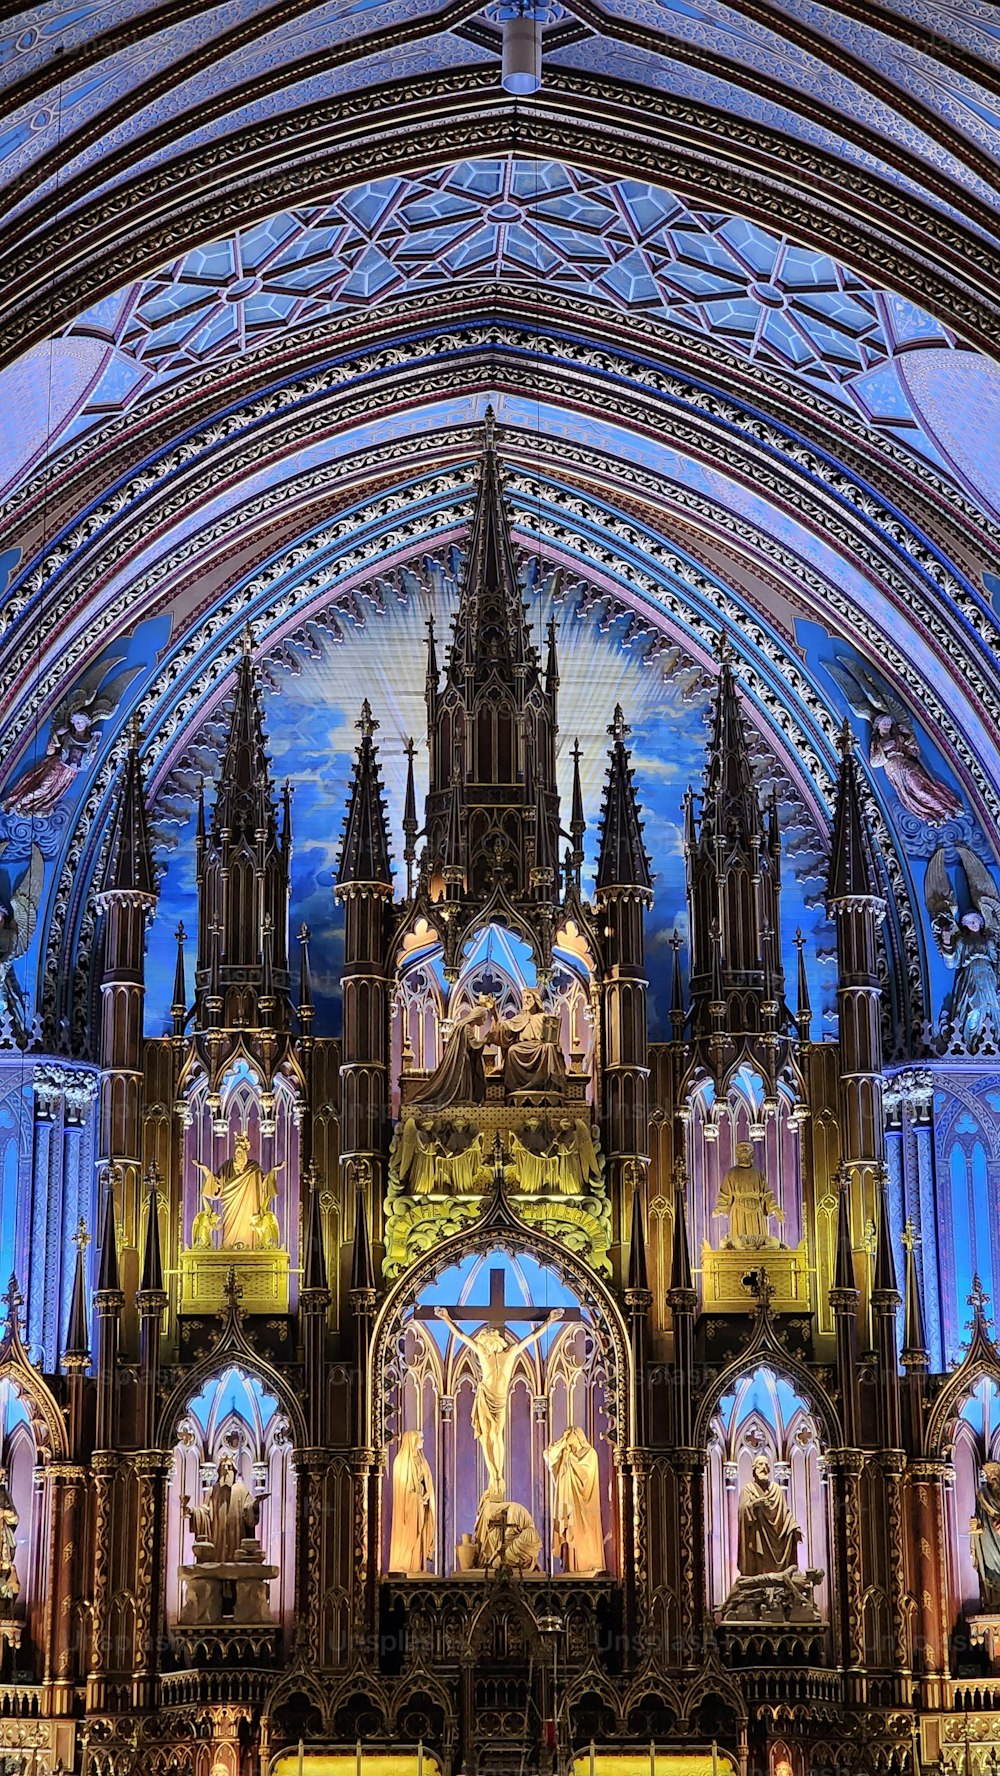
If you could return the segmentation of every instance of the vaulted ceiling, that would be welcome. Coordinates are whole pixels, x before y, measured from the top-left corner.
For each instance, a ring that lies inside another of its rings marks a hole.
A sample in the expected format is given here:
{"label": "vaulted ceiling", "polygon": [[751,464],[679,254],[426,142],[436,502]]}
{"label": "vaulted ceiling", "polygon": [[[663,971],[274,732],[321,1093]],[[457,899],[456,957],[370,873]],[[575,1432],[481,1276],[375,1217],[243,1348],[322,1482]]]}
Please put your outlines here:
{"label": "vaulted ceiling", "polygon": [[[422,620],[454,599],[485,405],[492,401],[533,616],[557,612],[563,649],[563,738],[582,736],[595,815],[605,728],[619,691],[630,704],[660,883],[653,938],[681,919],[680,795],[699,765],[714,635],[731,628],[762,764],[785,806],[788,922],[810,934],[818,1006],[824,997],[823,855],[840,721],[855,723],[893,906],[891,945],[900,1050],[919,1045],[946,989],[923,909],[923,870],[937,845],[968,844],[995,867],[1000,796],[1000,674],[993,574],[1000,555],[1000,190],[1000,21],[986,1],[660,0],[549,5],[541,92],[515,101],[499,85],[500,8],[409,0],[62,3],[24,10],[0,38],[3,505],[0,616],[0,843],[12,886],[37,845],[46,861],[45,903],[24,974],[51,1043],[82,1042],[94,871],[126,722],[139,709],[167,878],[151,949],[153,1027],[174,915],[184,911],[190,800],[211,766],[242,624],[251,617],[267,682],[275,762],[297,782],[297,911],[319,925],[332,1002],[338,942],[328,884],[356,705],[366,689],[376,709],[395,819],[405,734],[421,732]],[[21,791],[84,692],[105,707],[55,799]],[[924,791],[871,756],[873,723],[883,713],[913,734]]]}

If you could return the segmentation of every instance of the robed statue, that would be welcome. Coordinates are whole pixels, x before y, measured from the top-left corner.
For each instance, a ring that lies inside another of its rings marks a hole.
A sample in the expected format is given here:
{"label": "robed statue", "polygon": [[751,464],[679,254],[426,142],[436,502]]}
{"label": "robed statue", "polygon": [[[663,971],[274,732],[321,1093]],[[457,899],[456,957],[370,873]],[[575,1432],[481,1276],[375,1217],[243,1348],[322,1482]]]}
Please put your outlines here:
{"label": "robed statue", "polygon": [[769,1232],[768,1221],[772,1217],[781,1224],[785,1217],[764,1175],[753,1163],[753,1148],[751,1142],[738,1142],[735,1149],[735,1163],[723,1177],[712,1213],[714,1217],[729,1216],[729,1232],[723,1243],[723,1249],[752,1250],[777,1247],[781,1242]]}
{"label": "robed statue", "polygon": [[547,1329],[561,1318],[562,1309],[554,1309],[542,1323],[517,1342],[509,1343],[502,1332],[495,1326],[482,1327],[473,1337],[463,1333],[455,1324],[444,1307],[435,1311],[457,1341],[472,1350],[479,1365],[480,1377],[474,1396],[471,1421],[474,1434],[484,1456],[488,1478],[488,1490],[494,1490],[502,1500],[505,1496],[506,1413],[513,1372],[520,1353],[541,1337]]}
{"label": "robed statue", "polygon": [[402,1432],[392,1468],[392,1504],[389,1571],[417,1574],[426,1572],[433,1561],[435,1536],[435,1497],[432,1473],[423,1449],[423,1433],[417,1429]]}
{"label": "robed statue", "polygon": [[243,1540],[254,1538],[260,1512],[260,1500],[254,1498],[237,1474],[234,1459],[227,1451],[219,1457],[216,1481],[201,1503],[194,1505],[183,1499],[182,1509],[192,1525],[195,1541],[201,1544],[206,1557],[211,1547],[210,1559],[220,1565],[236,1561],[240,1557]]}
{"label": "robed statue", "polygon": [[[217,1174],[202,1162],[195,1162],[202,1175],[203,1203],[218,1203],[222,1230],[221,1247],[229,1250],[276,1249],[280,1243],[280,1228],[273,1207],[277,1194],[276,1167],[265,1174],[258,1162],[252,1158],[250,1137],[244,1130],[235,1136],[233,1155],[221,1165]],[[210,1244],[210,1236],[198,1238],[201,1226],[192,1229],[192,1243]],[[205,1208],[199,1214],[205,1216]]]}
{"label": "robed statue", "polygon": [[506,1094],[517,1102],[559,1101],[565,1093],[566,1066],[559,1038],[559,1018],[546,1010],[537,988],[523,988],[521,1011],[501,1021],[497,1033],[503,1057],[503,1078]]}
{"label": "robed statue", "polygon": [[604,1570],[605,1560],[597,1452],[580,1427],[571,1424],[556,1442],[544,1450],[544,1458],[551,1472],[553,1485],[553,1540],[565,1571],[593,1573]]}
{"label": "robed statue", "polygon": [[445,1107],[454,1104],[479,1104],[485,1100],[486,1086],[483,1051],[490,1041],[495,1015],[495,1001],[481,996],[476,1004],[455,1018],[445,1042],[441,1060],[433,1072],[413,1089],[408,1102]]}
{"label": "robed statue", "polygon": [[9,1489],[6,1472],[0,1468],[0,1612],[9,1610],[18,1597],[20,1590],[20,1581],[16,1565],[16,1533],[19,1522],[19,1516]]}
{"label": "robed statue", "polygon": [[972,1519],[970,1544],[972,1560],[979,1578],[981,1606],[988,1611],[1000,1608],[1000,1463],[989,1461],[983,1465],[980,1485],[976,1493],[975,1514]]}
{"label": "robed statue", "polygon": [[743,1577],[782,1574],[798,1566],[798,1545],[802,1538],[802,1532],[792,1515],[782,1490],[772,1476],[770,1461],[766,1455],[760,1454],[753,1461],[750,1478],[740,1493],[738,1504],[738,1570]]}

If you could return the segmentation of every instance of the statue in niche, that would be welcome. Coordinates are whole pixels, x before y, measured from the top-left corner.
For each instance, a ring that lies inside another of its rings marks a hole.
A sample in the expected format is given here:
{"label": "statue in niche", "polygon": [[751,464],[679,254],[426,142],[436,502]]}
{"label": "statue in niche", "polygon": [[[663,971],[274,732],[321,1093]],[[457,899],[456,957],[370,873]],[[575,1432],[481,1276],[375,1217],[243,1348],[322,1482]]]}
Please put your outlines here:
{"label": "statue in niche", "polygon": [[542,1542],[529,1512],[522,1504],[506,1498],[503,1481],[488,1486],[481,1500],[476,1524],[474,1540],[476,1566],[488,1571],[503,1567],[522,1572],[536,1570]]}
{"label": "statue in niche", "polygon": [[244,1130],[236,1135],[232,1157],[223,1163],[216,1175],[201,1161],[195,1163],[203,1178],[203,1201],[221,1205],[222,1249],[241,1250],[275,1250],[280,1244],[280,1229],[272,1206],[277,1196],[276,1167],[265,1174],[260,1166],[251,1156],[250,1137]]}
{"label": "statue in niche", "polygon": [[756,1250],[779,1247],[781,1242],[769,1233],[768,1222],[771,1217],[783,1224],[785,1217],[764,1176],[753,1164],[753,1148],[751,1142],[738,1142],[735,1149],[735,1162],[722,1179],[712,1217],[729,1216],[729,1233],[722,1243],[723,1249]]}
{"label": "statue in niche", "polygon": [[435,1499],[433,1477],[423,1449],[423,1432],[410,1429],[402,1434],[392,1470],[392,1507],[389,1564],[389,1571],[419,1574],[427,1571],[433,1559],[435,1532]]}
{"label": "statue in niche", "polygon": [[428,1078],[417,1085],[410,1098],[411,1103],[444,1107],[460,1103],[479,1104],[485,1100],[486,1086],[483,1050],[489,1043],[495,1020],[495,1000],[482,995],[475,1005],[455,1019],[445,1043],[443,1055],[438,1065]]}
{"label": "statue in niche", "polygon": [[202,1558],[220,1564],[230,1563],[240,1558],[243,1541],[254,1542],[260,1511],[260,1500],[254,1498],[237,1474],[234,1458],[224,1451],[218,1459],[217,1479],[205,1499],[194,1506],[185,1498],[181,1500],[183,1514],[191,1522],[196,1543],[201,1545]]}
{"label": "statue in niche", "polygon": [[959,845],[956,850],[966,880],[971,906],[960,915],[957,896],[946,867],[944,846],[938,848],[929,861],[923,890],[937,946],[946,966],[957,974],[950,1007],[950,1047],[969,1056],[985,1049],[992,1052],[1000,1048],[1000,893],[988,869],[968,847]]}
{"label": "statue in niche", "polygon": [[0,1036],[6,1030],[18,1044],[26,1044],[29,1034],[29,1005],[14,966],[28,951],[35,929],[44,880],[44,862],[40,847],[33,843],[28,867],[21,875],[16,887],[5,895],[0,890]]}
{"label": "statue in niche", "polygon": [[19,1517],[10,1492],[6,1470],[0,1467],[0,1611],[9,1613],[20,1592],[20,1581],[16,1565],[16,1533],[19,1523]]}
{"label": "statue in niche", "polygon": [[466,1335],[457,1327],[445,1308],[437,1308],[437,1314],[457,1341],[470,1349],[476,1357],[480,1368],[480,1379],[475,1392],[471,1420],[474,1433],[484,1456],[488,1477],[488,1489],[499,1489],[500,1499],[505,1495],[506,1412],[512,1377],[518,1356],[562,1317],[562,1309],[555,1308],[543,1322],[519,1341],[508,1343],[503,1333],[495,1326],[485,1326],[473,1336]]}
{"label": "statue in niche", "polygon": [[948,785],[933,774],[923,760],[912,720],[905,705],[893,694],[886,682],[852,651],[839,650],[836,659],[825,663],[825,668],[844,693],[853,715],[870,724],[869,754],[871,765],[883,769],[904,808],[914,817],[936,826],[962,813],[962,801]]}
{"label": "statue in niche", "polygon": [[772,1476],[770,1461],[766,1455],[760,1454],[753,1461],[750,1479],[741,1491],[738,1504],[738,1568],[742,1577],[781,1574],[798,1567],[797,1550],[803,1534],[792,1515],[782,1490]]}
{"label": "statue in niche", "polygon": [[538,988],[527,987],[522,991],[522,1011],[500,1022],[497,1032],[503,1057],[503,1077],[506,1093],[514,1102],[535,1103],[562,1100],[566,1085],[566,1065],[559,1038],[559,1022],[557,1017],[545,1009]]}
{"label": "statue in niche", "polygon": [[580,1427],[571,1424],[556,1442],[544,1450],[544,1459],[552,1475],[554,1494],[553,1517],[553,1541],[565,1571],[584,1572],[601,1572],[605,1567],[604,1544],[597,1452]]}
{"label": "statue in niche", "polygon": [[554,1130],[535,1117],[527,1119],[520,1131],[511,1131],[512,1156],[523,1188],[531,1194],[589,1195],[601,1186],[601,1170],[591,1127],[585,1118],[561,1118]]}
{"label": "statue in niche", "polygon": [[1000,1610],[1000,1463],[988,1461],[983,1465],[980,1484],[976,1494],[976,1510],[971,1522],[971,1557],[979,1578],[981,1606],[986,1610]]}

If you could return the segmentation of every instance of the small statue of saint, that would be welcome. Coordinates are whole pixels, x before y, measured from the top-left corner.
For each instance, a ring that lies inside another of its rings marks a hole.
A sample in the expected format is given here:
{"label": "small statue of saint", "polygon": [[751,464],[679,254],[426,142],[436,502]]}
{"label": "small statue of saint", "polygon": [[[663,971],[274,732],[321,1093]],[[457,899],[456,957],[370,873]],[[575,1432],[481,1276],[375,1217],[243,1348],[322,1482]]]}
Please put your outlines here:
{"label": "small statue of saint", "polygon": [[487,1571],[495,1571],[501,1567],[523,1572],[536,1570],[542,1542],[528,1509],[518,1502],[506,1498],[503,1482],[488,1486],[481,1500],[475,1530],[475,1540],[478,1566]]}
{"label": "small statue of saint", "polygon": [[226,1160],[215,1175],[203,1162],[195,1162],[202,1175],[203,1204],[216,1203],[220,1205],[222,1233],[221,1248],[228,1250],[276,1249],[280,1242],[280,1228],[272,1206],[277,1196],[276,1168],[265,1174],[257,1161],[252,1158],[250,1136],[242,1130],[235,1138],[232,1157]]}
{"label": "small statue of saint", "polygon": [[986,1610],[1000,1609],[1000,1463],[988,1460],[983,1466],[980,1484],[976,1492],[975,1513],[971,1521],[971,1556],[979,1578],[981,1606]]}
{"label": "small statue of saint", "polygon": [[389,1571],[417,1574],[426,1572],[433,1561],[436,1517],[433,1476],[423,1449],[423,1433],[417,1429],[402,1432],[392,1469],[392,1507],[389,1564]]}
{"label": "small statue of saint", "polygon": [[409,1101],[413,1104],[433,1105],[442,1108],[455,1104],[481,1104],[487,1095],[483,1051],[491,1040],[495,1018],[495,1000],[483,996],[470,1008],[455,1019],[445,1043],[441,1060],[432,1073],[413,1090]]}
{"label": "small statue of saint", "polygon": [[544,1459],[552,1474],[554,1494],[553,1513],[553,1539],[565,1572],[599,1572],[605,1568],[604,1542],[597,1452],[580,1427],[571,1424],[556,1442],[544,1450]]}
{"label": "small statue of saint", "polygon": [[735,1149],[735,1163],[724,1175],[713,1211],[713,1217],[729,1216],[729,1232],[723,1242],[723,1249],[756,1250],[778,1247],[781,1242],[769,1233],[768,1222],[771,1217],[782,1224],[785,1217],[764,1176],[753,1164],[753,1148],[751,1142],[738,1142]]}
{"label": "small statue of saint", "polygon": [[240,1558],[242,1541],[254,1539],[260,1512],[260,1498],[254,1498],[237,1474],[234,1458],[227,1452],[223,1452],[218,1459],[217,1479],[201,1504],[191,1505],[186,1499],[182,1500],[182,1511],[192,1524],[195,1540],[212,1550],[211,1558],[217,1564],[228,1564]]}
{"label": "small statue of saint", "polygon": [[497,1326],[484,1326],[473,1336],[462,1333],[443,1307],[435,1311],[456,1340],[470,1349],[479,1363],[480,1379],[475,1391],[471,1419],[473,1431],[483,1453],[488,1477],[488,1488],[497,1489],[501,1500],[505,1495],[506,1412],[514,1367],[521,1352],[541,1337],[547,1329],[561,1318],[562,1309],[554,1309],[542,1323],[518,1342],[509,1343]]}
{"label": "small statue of saint", "polygon": [[798,1545],[802,1538],[802,1532],[792,1515],[782,1490],[772,1476],[770,1461],[766,1455],[760,1453],[753,1461],[750,1479],[740,1493],[738,1504],[738,1569],[741,1576],[749,1578],[782,1574],[798,1566]]}
{"label": "small statue of saint", "polygon": [[16,1565],[16,1533],[19,1522],[19,1516],[10,1493],[6,1471],[0,1467],[0,1612],[9,1613],[20,1592],[20,1581]]}
{"label": "small statue of saint", "polygon": [[503,1056],[503,1079],[507,1094],[514,1102],[533,1103],[562,1100],[566,1085],[566,1065],[558,1035],[558,1019],[546,1010],[537,987],[525,987],[522,992],[522,1011],[500,1023],[498,1033]]}

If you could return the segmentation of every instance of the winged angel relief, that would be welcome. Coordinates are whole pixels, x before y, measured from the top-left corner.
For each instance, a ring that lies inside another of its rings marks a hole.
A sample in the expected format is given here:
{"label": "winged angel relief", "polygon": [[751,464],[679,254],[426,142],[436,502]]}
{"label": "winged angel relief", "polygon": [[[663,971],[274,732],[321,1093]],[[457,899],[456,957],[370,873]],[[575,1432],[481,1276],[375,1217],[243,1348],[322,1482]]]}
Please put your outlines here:
{"label": "winged angel relief", "polygon": [[55,709],[44,755],[25,771],[4,796],[7,811],[22,816],[46,817],[51,815],[76,776],[92,760],[99,743],[103,725],[115,711],[130,681],[143,669],[141,665],[130,667],[106,684],[107,674],[126,657],[103,658],[72,686]]}
{"label": "winged angel relief", "polygon": [[0,1045],[16,1044],[23,1047],[28,1041],[28,1008],[23,988],[14,971],[14,965],[26,953],[34,933],[43,886],[44,866],[41,850],[36,844],[32,849],[28,866],[15,887],[6,897],[0,891]]}
{"label": "winged angel relief", "polygon": [[1000,891],[983,863],[969,848],[959,845],[956,850],[967,888],[968,906],[960,913],[958,895],[946,866],[944,846],[938,848],[929,861],[923,890],[935,940],[945,964],[956,972],[948,1023],[948,1044],[952,1051],[971,1055],[1000,1048]]}
{"label": "winged angel relief", "polygon": [[951,787],[932,774],[922,758],[912,719],[904,705],[892,692],[882,679],[854,654],[849,661],[842,656],[825,663],[825,669],[841,689],[854,716],[870,725],[869,759],[872,765],[883,770],[905,809],[916,818],[936,826],[962,813],[962,803]]}

